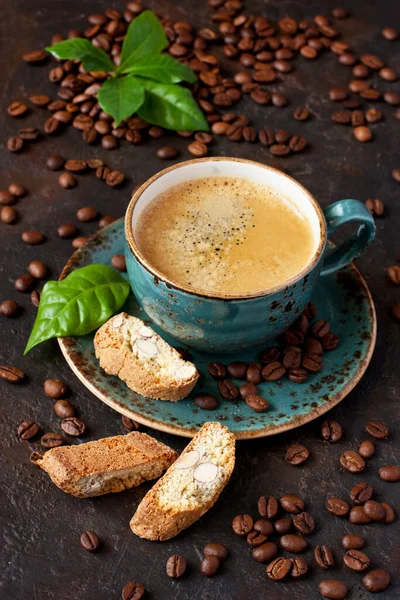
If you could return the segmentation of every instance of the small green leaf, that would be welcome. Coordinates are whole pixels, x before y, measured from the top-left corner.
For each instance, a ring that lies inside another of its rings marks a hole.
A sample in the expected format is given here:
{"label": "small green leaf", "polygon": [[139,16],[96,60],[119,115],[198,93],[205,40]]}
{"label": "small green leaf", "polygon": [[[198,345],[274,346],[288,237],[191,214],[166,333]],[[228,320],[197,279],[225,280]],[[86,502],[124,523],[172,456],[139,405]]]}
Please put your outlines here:
{"label": "small green leaf", "polygon": [[197,79],[196,75],[190,68],[176,60],[171,56],[166,53],[161,55],[154,55],[146,56],[136,62],[123,72],[137,75],[163,83],[177,83],[181,81],[185,81],[191,83],[195,83]]}
{"label": "small green leaf", "polygon": [[161,23],[152,11],[146,10],[131,22],[127,31],[122,48],[120,65],[117,70],[118,74],[124,72],[138,60],[150,54],[158,54],[168,45],[168,41],[166,37]]}
{"label": "small green leaf", "polygon": [[121,308],[129,293],[129,283],[115,270],[105,265],[93,264],[76,270],[71,273],[62,281],[49,281],[44,286],[36,319],[25,350],[24,354],[38,344],[53,337],[86,335],[100,326]]}
{"label": "small green leaf", "polygon": [[132,77],[130,78],[140,81],[146,92],[145,97],[145,101],[138,111],[138,115],[148,122],[169,129],[177,131],[208,131],[209,126],[203,114],[191,93],[188,89],[177,85],[158,83],[141,78]]}
{"label": "small green leaf", "polygon": [[65,40],[45,49],[50,52],[56,57],[60,59],[80,59],[86,71],[99,71],[112,72],[115,70],[115,66],[106,52],[100,48],[97,48],[91,44],[89,40],[81,38],[73,38],[75,39]]}
{"label": "small green leaf", "polygon": [[98,92],[97,98],[101,108],[115,119],[115,125],[118,126],[121,121],[135,113],[145,100],[145,96],[144,89],[139,81],[135,81],[132,77],[124,76],[122,77],[113,77],[105,81]]}

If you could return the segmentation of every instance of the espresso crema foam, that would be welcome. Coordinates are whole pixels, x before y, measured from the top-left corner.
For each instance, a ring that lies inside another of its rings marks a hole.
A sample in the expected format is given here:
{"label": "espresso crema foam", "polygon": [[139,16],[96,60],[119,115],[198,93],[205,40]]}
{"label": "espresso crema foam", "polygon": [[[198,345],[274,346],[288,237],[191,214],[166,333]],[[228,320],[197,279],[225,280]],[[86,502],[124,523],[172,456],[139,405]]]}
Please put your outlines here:
{"label": "espresso crema foam", "polygon": [[212,177],[198,179],[176,185],[154,198],[142,212],[135,230],[135,237],[139,250],[150,264],[173,282],[215,294],[239,295],[259,292],[283,283],[293,277],[310,261],[315,247],[314,236],[310,223],[296,206],[264,184],[254,182],[243,178]]}

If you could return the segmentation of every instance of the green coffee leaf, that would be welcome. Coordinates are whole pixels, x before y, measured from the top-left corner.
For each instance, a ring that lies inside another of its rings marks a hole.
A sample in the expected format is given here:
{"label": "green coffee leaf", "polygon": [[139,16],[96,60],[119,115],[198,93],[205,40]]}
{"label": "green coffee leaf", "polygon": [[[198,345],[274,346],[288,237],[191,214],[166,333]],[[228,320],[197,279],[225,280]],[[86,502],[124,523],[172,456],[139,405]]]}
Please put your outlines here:
{"label": "green coffee leaf", "polygon": [[123,73],[137,61],[145,56],[152,54],[158,54],[168,45],[168,41],[166,37],[161,23],[152,11],[146,10],[131,22],[127,31],[122,48],[120,64],[117,70],[118,73]]}
{"label": "green coffee leaf", "polygon": [[191,83],[195,83],[197,79],[196,75],[190,68],[176,60],[171,56],[167,54],[153,55],[143,57],[130,66],[124,72],[136,75],[163,83],[177,83],[183,81]]}
{"label": "green coffee leaf", "polygon": [[121,121],[135,113],[145,100],[145,93],[141,83],[127,76],[121,77],[113,77],[105,81],[98,92],[97,98],[101,108],[115,119],[115,126],[119,125]]}
{"label": "green coffee leaf", "polygon": [[204,115],[189,90],[178,85],[158,83],[142,78],[137,78],[132,76],[131,78],[139,81],[145,89],[145,101],[138,111],[138,115],[148,122],[169,129],[177,131],[208,131],[209,127]]}
{"label": "green coffee leaf", "polygon": [[63,60],[68,59],[74,60],[77,59],[81,60],[86,71],[100,71],[111,72],[115,70],[115,66],[108,55],[105,51],[92,45],[89,40],[81,38],[75,38],[60,42],[45,49],[56,57]]}
{"label": "green coffee leaf", "polygon": [[80,268],[74,271],[61,281],[50,281],[46,283],[43,289],[36,319],[25,350],[24,354],[40,343],[50,338],[64,336],[79,336],[86,335],[100,326],[119,310],[128,296],[130,287],[128,282],[115,270],[105,265],[95,264]]}

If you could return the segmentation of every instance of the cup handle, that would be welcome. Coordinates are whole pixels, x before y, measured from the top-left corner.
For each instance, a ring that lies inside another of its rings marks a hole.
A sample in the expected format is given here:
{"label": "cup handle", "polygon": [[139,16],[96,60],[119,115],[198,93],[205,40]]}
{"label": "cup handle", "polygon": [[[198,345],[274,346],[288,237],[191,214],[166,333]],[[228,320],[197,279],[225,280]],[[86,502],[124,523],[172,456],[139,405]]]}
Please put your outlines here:
{"label": "cup handle", "polygon": [[353,221],[361,223],[356,232],[339,246],[325,252],[321,274],[323,276],[334,272],[347,265],[360,255],[363,251],[375,237],[375,225],[374,220],[369,210],[359,201],[351,199],[343,199],[329,206],[323,211],[324,213],[327,225],[327,234],[328,238],[337,228],[346,223]]}

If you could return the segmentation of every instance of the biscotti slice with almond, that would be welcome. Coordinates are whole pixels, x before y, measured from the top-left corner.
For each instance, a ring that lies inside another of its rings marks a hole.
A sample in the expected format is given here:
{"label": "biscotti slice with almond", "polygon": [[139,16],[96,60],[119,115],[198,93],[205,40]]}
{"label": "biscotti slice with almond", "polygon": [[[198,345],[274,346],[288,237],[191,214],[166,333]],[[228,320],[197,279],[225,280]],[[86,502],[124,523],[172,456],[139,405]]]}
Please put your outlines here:
{"label": "biscotti slice with almond", "polygon": [[157,478],[175,461],[178,455],[173,449],[146,434],[138,432],[132,432],[125,435],[110,437],[78,445],[56,447],[46,452],[43,457],[36,460],[36,464],[48,473],[54,484],[65,492],[78,497],[85,498],[118,492],[134,487],[145,481]]}
{"label": "biscotti slice with almond", "polygon": [[231,476],[235,462],[235,437],[227,427],[217,422],[209,422],[202,427],[179,457],[158,482],[153,486],[140,503],[130,523],[131,530],[142,539],[166,541],[195,522],[214,505]]}
{"label": "biscotti slice with almond", "polygon": [[102,368],[109,374],[118,376],[129,388],[142,395],[154,399],[176,401],[183,399],[190,393],[198,380],[199,374],[195,365],[188,361],[183,360],[180,354],[141,320],[125,313],[120,313],[107,321],[97,332],[94,339],[95,352]]}

